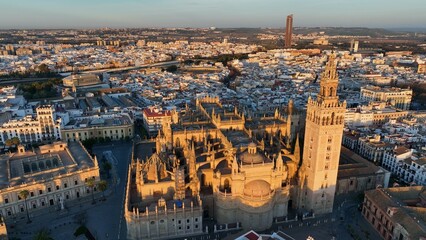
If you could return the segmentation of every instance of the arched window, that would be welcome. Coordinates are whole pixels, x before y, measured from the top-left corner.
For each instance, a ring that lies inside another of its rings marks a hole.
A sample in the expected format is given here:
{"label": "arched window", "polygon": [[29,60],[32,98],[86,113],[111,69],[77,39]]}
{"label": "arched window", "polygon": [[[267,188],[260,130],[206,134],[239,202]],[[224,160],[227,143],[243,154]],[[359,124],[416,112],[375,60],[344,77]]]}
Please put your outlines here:
{"label": "arched window", "polygon": [[224,184],[224,189],[228,190],[229,188],[230,190],[230,184],[228,179],[225,179]]}
{"label": "arched window", "polygon": [[201,186],[206,186],[206,176],[203,172],[203,174],[201,174],[201,180],[200,178],[201,182]]}
{"label": "arched window", "polygon": [[24,168],[24,173],[29,173],[31,171],[30,167],[28,163],[25,163],[23,164]]}
{"label": "arched window", "polygon": [[334,96],[334,87],[331,87],[330,90],[329,96],[331,97]]}
{"label": "arched window", "polygon": [[57,158],[53,158],[53,166],[56,167],[60,164],[59,163]]}
{"label": "arched window", "polygon": [[31,164],[31,168],[32,172],[34,172],[38,170],[37,164],[34,162],[32,163]]}
{"label": "arched window", "polygon": [[180,146],[180,138],[177,138],[176,141],[175,146],[179,148]]}
{"label": "arched window", "polygon": [[39,169],[43,170],[45,167],[45,166],[44,162],[41,161],[37,164],[39,165]]}

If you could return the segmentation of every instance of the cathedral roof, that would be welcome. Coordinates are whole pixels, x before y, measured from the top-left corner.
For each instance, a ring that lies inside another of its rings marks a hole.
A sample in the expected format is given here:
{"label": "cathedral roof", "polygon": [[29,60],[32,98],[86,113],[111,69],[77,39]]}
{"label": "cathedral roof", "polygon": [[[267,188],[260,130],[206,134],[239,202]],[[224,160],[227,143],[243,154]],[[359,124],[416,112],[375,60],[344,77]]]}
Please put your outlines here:
{"label": "cathedral roof", "polygon": [[266,157],[259,153],[258,152],[254,153],[249,153],[248,151],[244,151],[246,152],[241,153],[239,157],[240,161],[245,164],[257,164],[265,162],[268,162],[269,158],[268,160]]}
{"label": "cathedral roof", "polygon": [[241,153],[238,158],[244,164],[257,164],[267,162],[271,162],[271,160],[267,158],[264,154],[258,152],[257,145],[254,143],[252,142],[248,144],[248,146],[247,150]]}
{"label": "cathedral roof", "polygon": [[153,181],[159,181],[164,180],[170,176],[167,172],[167,162],[161,158],[158,154],[154,153],[151,157],[146,160],[142,165],[142,169],[146,178],[146,180],[150,182]]}
{"label": "cathedral roof", "polygon": [[252,142],[248,144],[248,147],[251,148],[256,148],[257,145],[253,142]]}
{"label": "cathedral roof", "polygon": [[254,180],[244,185],[244,195],[248,196],[259,197],[267,196],[270,194],[271,188],[269,183],[263,180]]}

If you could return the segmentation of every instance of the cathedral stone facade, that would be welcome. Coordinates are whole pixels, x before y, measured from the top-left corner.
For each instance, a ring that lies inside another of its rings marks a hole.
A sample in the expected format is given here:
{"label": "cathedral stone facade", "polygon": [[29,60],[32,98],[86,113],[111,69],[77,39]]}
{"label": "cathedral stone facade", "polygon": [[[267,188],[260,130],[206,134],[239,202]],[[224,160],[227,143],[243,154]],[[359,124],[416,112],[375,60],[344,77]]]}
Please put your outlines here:
{"label": "cathedral stone facade", "polygon": [[221,169],[213,176],[212,183],[215,201],[215,215],[218,222],[225,223],[233,223],[237,222],[241,223],[244,228],[249,229],[261,230],[270,227],[274,218],[286,216],[287,212],[289,196],[288,173],[287,169],[283,163],[280,151],[274,160],[259,152],[255,143],[250,143],[246,149],[235,157],[231,164],[230,168]]}
{"label": "cathedral stone facade", "polygon": [[165,122],[155,141],[150,148],[149,143],[136,143],[132,163],[129,170],[129,179],[127,189],[125,212],[129,239],[151,238],[158,239],[173,236],[181,236],[194,234],[202,232],[202,217],[212,217],[220,224],[236,224],[245,229],[263,230],[268,229],[276,218],[283,218],[287,216],[289,208],[316,213],[326,213],[332,211],[341,141],[345,103],[338,102],[337,91],[338,80],[333,56],[331,58],[321,79],[321,90],[316,101],[309,99],[306,121],[306,130],[304,140],[303,162],[299,144],[300,118],[299,112],[294,109],[292,101],[284,109],[272,109],[268,112],[251,112],[247,110],[224,106],[218,97],[206,97],[198,99],[192,107],[187,106],[180,114],[172,110],[170,121]]}

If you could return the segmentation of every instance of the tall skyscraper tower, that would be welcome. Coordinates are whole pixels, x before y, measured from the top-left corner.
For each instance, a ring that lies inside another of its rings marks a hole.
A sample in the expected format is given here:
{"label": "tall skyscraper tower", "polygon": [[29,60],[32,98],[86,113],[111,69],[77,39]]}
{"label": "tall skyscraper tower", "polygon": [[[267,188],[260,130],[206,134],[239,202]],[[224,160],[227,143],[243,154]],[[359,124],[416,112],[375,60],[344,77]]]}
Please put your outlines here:
{"label": "tall skyscraper tower", "polygon": [[303,162],[299,174],[299,191],[298,207],[319,214],[328,213],[332,212],[337,179],[343,129],[344,125],[344,117],[346,106],[346,102],[340,102],[337,95],[338,77],[336,70],[335,56],[331,55],[322,76],[320,84],[320,91],[316,100],[309,98],[307,107],[303,157]]}
{"label": "tall skyscraper tower", "polygon": [[292,15],[288,15],[286,21],[286,26],[285,43],[285,48],[291,48],[292,44],[292,40],[293,22],[293,15],[291,14]]}

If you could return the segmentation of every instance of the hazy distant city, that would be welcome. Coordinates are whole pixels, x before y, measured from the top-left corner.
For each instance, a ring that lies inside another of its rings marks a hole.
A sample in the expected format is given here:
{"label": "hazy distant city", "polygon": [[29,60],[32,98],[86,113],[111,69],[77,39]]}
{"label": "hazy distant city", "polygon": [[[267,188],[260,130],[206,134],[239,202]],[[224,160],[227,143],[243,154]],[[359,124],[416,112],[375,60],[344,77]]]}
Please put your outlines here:
{"label": "hazy distant city", "polygon": [[[7,11],[0,18],[0,158],[0,239],[18,240],[87,239],[180,239],[197,240],[220,239],[254,240],[393,239],[403,240],[426,239],[426,34],[421,1],[409,0],[410,4],[397,3],[392,7],[380,0],[363,10],[364,1],[333,8],[331,2],[298,4],[241,2],[180,2],[172,12],[170,0],[120,3],[106,1],[99,6],[93,3],[51,3],[41,0],[38,5],[28,1],[1,4]],[[21,9],[21,18],[15,18],[16,9]],[[127,7],[128,16],[122,12]]]}

